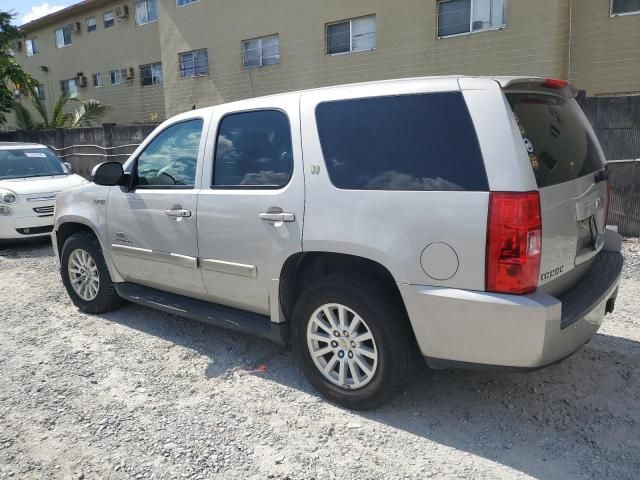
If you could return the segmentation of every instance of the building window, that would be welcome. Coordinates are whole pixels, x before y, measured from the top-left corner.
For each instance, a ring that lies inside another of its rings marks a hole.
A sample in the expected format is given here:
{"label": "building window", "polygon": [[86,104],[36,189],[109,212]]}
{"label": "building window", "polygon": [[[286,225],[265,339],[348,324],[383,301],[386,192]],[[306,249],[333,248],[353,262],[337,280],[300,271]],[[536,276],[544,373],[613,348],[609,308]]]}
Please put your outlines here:
{"label": "building window", "polygon": [[134,4],[135,12],[135,17],[136,25],[141,25],[152,22],[156,21],[158,18],[157,11],[157,7],[156,0],[144,0]]}
{"label": "building window", "polygon": [[96,19],[95,17],[91,17],[86,20],[87,28],[87,32],[91,32],[96,31],[97,28]]}
{"label": "building window", "polygon": [[243,57],[243,64],[245,68],[256,67],[261,67],[267,65],[280,64],[280,48],[279,35],[273,35],[249,40],[242,41]]}
{"label": "building window", "polygon": [[438,37],[443,37],[487,30],[502,28],[506,26],[506,4],[505,0],[438,0]]}
{"label": "building window", "polygon": [[39,84],[35,86],[34,89],[39,99],[43,101],[45,100],[45,88],[44,84]]}
{"label": "building window", "polygon": [[111,85],[117,85],[122,83],[123,82],[121,70],[117,69],[119,70],[113,70],[109,72],[110,80]]}
{"label": "building window", "polygon": [[636,14],[640,14],[640,0],[612,0],[611,9],[611,15],[615,16],[619,15]]}
{"label": "building window", "polygon": [[59,83],[61,83],[61,91],[63,95],[69,95],[69,97],[76,97],[78,94],[78,88],[76,78],[73,79],[63,80]]}
{"label": "building window", "polygon": [[327,25],[326,31],[327,39],[327,54],[330,55],[372,50],[376,48],[376,15],[372,15],[364,17],[343,21]]}
{"label": "building window", "polygon": [[200,0],[176,0],[176,7],[180,7],[194,3]]}
{"label": "building window", "polygon": [[112,11],[111,11],[104,13],[103,17],[104,27],[104,28],[108,28],[113,26],[115,23],[115,19],[114,15]]}
{"label": "building window", "polygon": [[186,78],[198,76],[204,76],[208,75],[208,57],[207,48],[195,51],[189,52],[179,54],[180,68],[180,75],[182,78]]}
{"label": "building window", "polygon": [[68,27],[64,27],[56,30],[55,33],[56,48],[62,48],[71,44],[72,43],[71,39],[71,35],[70,31]]}
{"label": "building window", "polygon": [[159,62],[151,64],[143,65],[140,66],[140,78],[141,86],[159,85],[163,83],[163,77],[162,64]]}
{"label": "building window", "polygon": [[30,57],[38,53],[39,52],[37,40],[36,38],[33,38],[25,40],[26,54],[29,58]]}
{"label": "building window", "polygon": [[99,88],[103,86],[102,74],[101,73],[97,73],[92,75],[93,80],[93,84],[94,88]]}

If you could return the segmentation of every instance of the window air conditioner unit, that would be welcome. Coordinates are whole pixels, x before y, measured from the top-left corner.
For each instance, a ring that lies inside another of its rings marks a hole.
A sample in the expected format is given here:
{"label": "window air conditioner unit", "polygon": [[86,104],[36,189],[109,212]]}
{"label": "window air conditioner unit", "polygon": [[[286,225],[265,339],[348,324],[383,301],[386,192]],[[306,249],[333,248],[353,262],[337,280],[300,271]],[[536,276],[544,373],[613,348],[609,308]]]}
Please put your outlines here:
{"label": "window air conditioner unit", "polygon": [[116,17],[122,19],[124,19],[128,17],[128,6],[126,5],[118,5],[114,8],[115,16]]}
{"label": "window air conditioner unit", "polygon": [[128,80],[133,80],[135,71],[133,67],[127,67],[129,68],[125,68],[121,69],[121,75],[123,79]]}
{"label": "window air conditioner unit", "polygon": [[68,28],[71,33],[79,33],[80,31],[80,23],[78,22],[73,22],[68,25]]}

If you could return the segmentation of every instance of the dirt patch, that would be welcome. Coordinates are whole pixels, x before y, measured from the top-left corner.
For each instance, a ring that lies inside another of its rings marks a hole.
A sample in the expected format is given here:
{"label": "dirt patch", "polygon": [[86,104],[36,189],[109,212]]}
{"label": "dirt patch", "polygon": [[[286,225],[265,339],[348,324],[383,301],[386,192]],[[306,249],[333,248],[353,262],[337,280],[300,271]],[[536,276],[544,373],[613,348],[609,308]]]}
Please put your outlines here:
{"label": "dirt patch", "polygon": [[[0,478],[150,478],[241,479],[488,478],[638,478],[640,464],[640,242],[625,241],[626,264],[616,309],[592,342],[562,364],[529,374],[450,371],[424,371],[406,393],[382,409],[360,415],[323,402],[306,382],[289,349],[133,305],[107,315],[91,316],[78,312],[69,301],[57,273],[50,243],[11,246],[0,258]],[[248,373],[264,363],[268,370]]]}

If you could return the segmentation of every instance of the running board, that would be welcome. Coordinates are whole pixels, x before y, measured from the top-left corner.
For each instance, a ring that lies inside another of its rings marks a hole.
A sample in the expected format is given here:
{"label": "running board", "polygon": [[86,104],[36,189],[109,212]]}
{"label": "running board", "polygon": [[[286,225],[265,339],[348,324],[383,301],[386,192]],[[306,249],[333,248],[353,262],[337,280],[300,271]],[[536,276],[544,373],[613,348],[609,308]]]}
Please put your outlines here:
{"label": "running board", "polygon": [[166,292],[132,283],[125,282],[113,284],[119,296],[128,301],[179,316],[235,331],[245,333],[262,338],[284,345],[288,344],[289,330],[287,323],[274,323],[268,316],[242,310],[184,296]]}

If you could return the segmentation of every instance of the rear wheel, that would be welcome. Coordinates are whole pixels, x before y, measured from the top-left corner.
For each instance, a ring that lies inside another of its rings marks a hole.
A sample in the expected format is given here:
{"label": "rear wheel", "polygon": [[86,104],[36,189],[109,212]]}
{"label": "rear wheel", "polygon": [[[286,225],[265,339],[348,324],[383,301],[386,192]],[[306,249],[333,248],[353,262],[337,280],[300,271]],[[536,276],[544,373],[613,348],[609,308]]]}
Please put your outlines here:
{"label": "rear wheel", "polygon": [[293,345],[309,380],[320,393],[331,401],[349,408],[363,410],[378,407],[389,401],[407,385],[417,364],[416,348],[402,308],[388,291],[357,276],[335,275],[322,280],[303,293],[296,304],[293,317]]}
{"label": "rear wheel", "polygon": [[120,306],[122,301],[115,291],[102,252],[99,242],[95,236],[87,232],[80,232],[70,236],[64,243],[61,256],[61,273],[64,285],[73,303],[81,310],[88,313],[103,313],[114,309]]}

